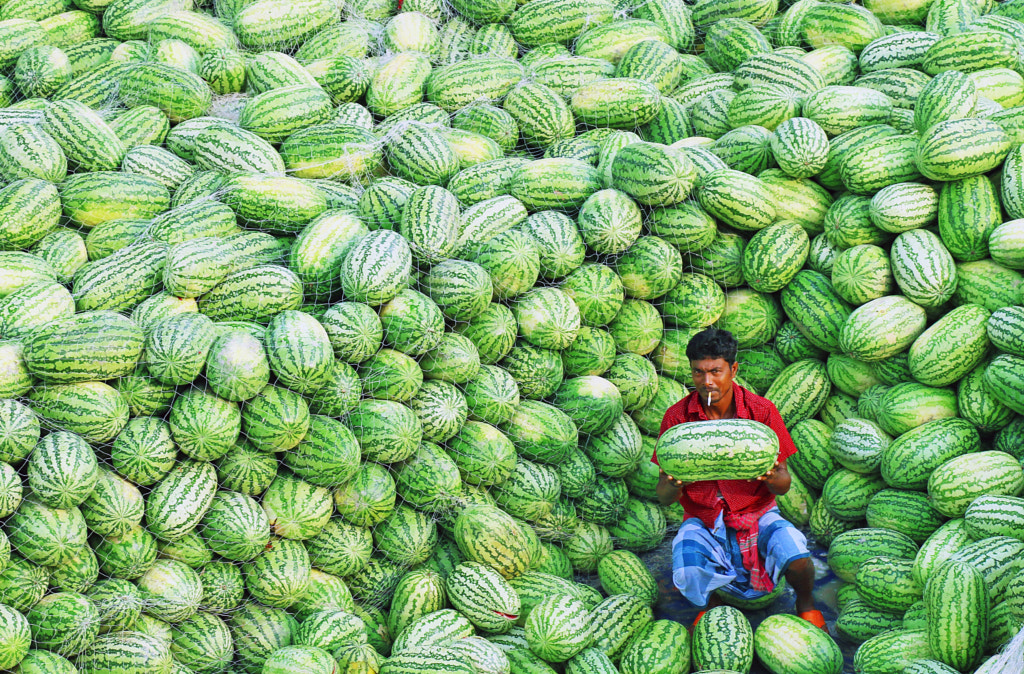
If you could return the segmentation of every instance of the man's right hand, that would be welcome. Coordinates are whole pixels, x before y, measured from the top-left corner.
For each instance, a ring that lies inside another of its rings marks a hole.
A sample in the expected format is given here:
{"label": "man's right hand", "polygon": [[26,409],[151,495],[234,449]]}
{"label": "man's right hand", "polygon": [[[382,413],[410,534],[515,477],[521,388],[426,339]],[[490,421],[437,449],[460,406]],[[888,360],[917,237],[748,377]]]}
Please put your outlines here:
{"label": "man's right hand", "polygon": [[678,487],[683,487],[685,483],[683,481],[673,478],[673,476],[667,474],[662,471],[661,470],[661,474],[665,476],[666,480],[670,483]]}
{"label": "man's right hand", "polygon": [[677,479],[672,476],[667,474],[664,470],[660,470],[659,480],[656,489],[658,500],[661,504],[666,506],[670,505],[674,502],[678,501],[681,489],[690,483]]}

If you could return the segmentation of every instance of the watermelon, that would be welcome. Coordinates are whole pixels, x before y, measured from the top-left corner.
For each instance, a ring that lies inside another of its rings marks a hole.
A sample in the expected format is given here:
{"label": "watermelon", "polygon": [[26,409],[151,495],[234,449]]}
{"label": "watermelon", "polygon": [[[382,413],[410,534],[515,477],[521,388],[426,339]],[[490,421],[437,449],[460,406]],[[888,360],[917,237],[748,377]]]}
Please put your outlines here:
{"label": "watermelon", "polygon": [[869,639],[862,644],[855,655],[855,661],[858,667],[871,671],[903,671],[913,663],[933,656],[925,629],[893,629],[881,633]]}
{"label": "watermelon", "polygon": [[57,432],[49,435],[37,444],[29,464],[28,479],[30,487],[39,501],[45,505],[65,510],[80,505],[91,494],[99,477],[98,463],[92,448],[81,438],[71,433]]}
{"label": "watermelon", "polygon": [[[949,561],[937,568],[930,578],[925,599],[928,609],[928,625],[927,630],[928,644],[935,656],[945,663],[959,670],[971,668],[980,661],[988,628],[988,593],[982,574],[963,562]],[[946,594],[953,588],[958,588],[955,594]]]}
{"label": "watermelon", "polygon": [[938,511],[948,517],[961,517],[977,497],[984,495],[999,495],[1016,496],[1024,492],[1024,471],[1014,456],[1002,452],[989,451],[962,455],[950,459],[936,468],[928,479],[929,500]]}
{"label": "watermelon", "polygon": [[466,509],[458,516],[455,526],[455,537],[461,551],[471,561],[477,561],[490,566],[507,578],[512,578],[525,572],[529,562],[528,539],[514,519],[495,508],[484,506],[474,506]]}
{"label": "watermelon", "polygon": [[[745,420],[718,420],[677,425],[665,432],[659,440],[657,449],[660,466],[669,474],[687,482],[710,479],[750,479],[764,474],[776,462],[778,451],[777,436],[763,424]],[[709,440],[720,434],[728,439],[723,447],[709,446]]]}
{"label": "watermelon", "polygon": [[65,656],[74,656],[84,649],[98,637],[99,623],[99,616],[95,607],[84,595],[67,592],[59,592],[46,597],[36,604],[26,616],[33,635],[33,639],[38,646]]}
{"label": "watermelon", "polygon": [[814,671],[837,673],[842,670],[842,656],[838,646],[828,635],[818,628],[794,616],[782,614],[767,617],[755,631],[753,641],[755,651],[760,659],[773,671],[779,673],[795,672],[806,666],[812,667]]}
{"label": "watermelon", "polygon": [[[697,624],[693,632],[693,657],[695,666],[703,670],[723,669],[747,672],[752,665],[754,653],[754,634],[746,617],[736,608],[729,606],[722,606],[709,609]],[[725,633],[731,635],[728,645],[717,639],[716,635]]]}
{"label": "watermelon", "polygon": [[87,671],[110,671],[118,667],[125,666],[146,674],[169,671],[173,663],[168,643],[147,634],[136,631],[126,631],[101,636],[86,648],[78,658],[77,664],[80,669]]}
{"label": "watermelon", "polygon": [[588,615],[586,607],[578,599],[562,594],[554,594],[543,599],[532,608],[524,626],[527,642],[531,651],[539,657],[551,662],[563,662],[576,655],[590,644],[592,639],[592,631],[588,623]]}
{"label": "watermelon", "polygon": [[867,560],[880,555],[903,559],[912,559],[917,552],[918,546],[906,535],[886,529],[861,528],[841,533],[834,538],[829,547],[829,565],[839,577],[850,582],[855,582],[856,574],[861,565]]}

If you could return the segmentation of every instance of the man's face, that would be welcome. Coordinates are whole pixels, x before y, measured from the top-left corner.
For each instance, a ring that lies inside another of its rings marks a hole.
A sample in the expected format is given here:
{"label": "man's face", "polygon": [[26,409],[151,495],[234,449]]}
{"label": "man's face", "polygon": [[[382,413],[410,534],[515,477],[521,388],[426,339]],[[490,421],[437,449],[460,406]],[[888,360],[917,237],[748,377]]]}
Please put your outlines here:
{"label": "man's face", "polygon": [[738,368],[738,363],[729,364],[724,358],[690,360],[692,382],[702,401],[713,405],[718,402],[731,391],[733,380]]}

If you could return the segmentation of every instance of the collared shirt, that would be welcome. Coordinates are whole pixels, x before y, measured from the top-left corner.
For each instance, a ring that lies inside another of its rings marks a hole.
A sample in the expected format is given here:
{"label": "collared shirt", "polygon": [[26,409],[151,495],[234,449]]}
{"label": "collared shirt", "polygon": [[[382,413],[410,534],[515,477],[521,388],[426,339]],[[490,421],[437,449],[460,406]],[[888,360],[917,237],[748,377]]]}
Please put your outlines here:
{"label": "collared shirt", "polygon": [[[762,511],[774,504],[775,498],[763,481],[731,480],[699,481],[685,486],[681,491],[679,501],[687,515],[698,517],[710,527],[722,510],[736,514]],[[733,392],[737,418],[756,420],[772,428],[779,440],[779,462],[786,461],[797,449],[776,408],[772,402],[733,383]],[[688,422],[709,420],[697,394],[693,392],[669,408],[663,417],[660,433],[675,425]],[[657,464],[656,450],[651,460]]]}

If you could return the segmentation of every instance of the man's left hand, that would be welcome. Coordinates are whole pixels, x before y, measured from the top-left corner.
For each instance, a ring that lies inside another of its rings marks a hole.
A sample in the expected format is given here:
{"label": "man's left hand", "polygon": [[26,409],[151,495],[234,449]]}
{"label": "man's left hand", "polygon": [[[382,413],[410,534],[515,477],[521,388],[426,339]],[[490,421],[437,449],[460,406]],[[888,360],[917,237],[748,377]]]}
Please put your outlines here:
{"label": "man's left hand", "polygon": [[776,496],[784,494],[789,490],[791,483],[791,479],[789,475],[784,462],[776,460],[772,467],[763,475],[759,476],[755,479],[760,482],[764,482],[769,491]]}
{"label": "man's left hand", "polygon": [[776,472],[776,468],[779,466],[779,462],[780,461],[776,460],[772,467],[763,475],[757,477],[756,480],[761,481],[770,481],[774,476]]}

